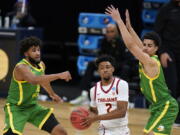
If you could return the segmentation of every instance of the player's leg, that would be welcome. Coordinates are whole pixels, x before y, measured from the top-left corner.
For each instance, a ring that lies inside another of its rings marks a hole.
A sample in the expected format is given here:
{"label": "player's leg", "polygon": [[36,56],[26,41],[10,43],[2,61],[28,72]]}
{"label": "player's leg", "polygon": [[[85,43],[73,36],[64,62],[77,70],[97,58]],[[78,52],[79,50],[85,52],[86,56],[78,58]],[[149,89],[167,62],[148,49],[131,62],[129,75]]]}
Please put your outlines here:
{"label": "player's leg", "polygon": [[152,130],[151,132],[147,133],[144,132],[144,135],[155,135]]}
{"label": "player's leg", "polygon": [[20,109],[16,106],[11,106],[10,104],[6,104],[4,109],[5,113],[5,127],[3,131],[3,134],[6,135],[21,135],[23,131],[25,124],[26,123],[28,118],[25,111],[22,111],[22,109]]}
{"label": "player's leg", "polygon": [[51,133],[51,135],[67,135],[67,133],[65,129],[59,124],[58,125],[54,127]]}
{"label": "player's leg", "polygon": [[61,126],[57,120],[52,112],[53,112],[53,109],[51,108],[46,108],[42,106],[37,104],[31,111],[33,112],[31,116],[28,121],[29,122],[40,129],[46,131],[51,134],[54,135],[65,135],[67,134],[63,127]]}
{"label": "player's leg", "polygon": [[151,116],[144,130],[144,134],[147,135],[157,135],[159,134],[170,135],[172,127],[173,124],[176,118],[178,111],[178,105],[175,99],[172,98],[164,104],[162,104],[153,108],[151,111]]}
{"label": "player's leg", "polygon": [[5,135],[19,135],[17,134],[12,132],[11,128],[10,128],[4,133],[2,134]]}
{"label": "player's leg", "polygon": [[51,114],[51,115],[44,124],[42,128],[42,130],[46,131],[52,135],[67,135],[67,132],[65,130],[59,123],[55,117],[54,114]]}
{"label": "player's leg", "polygon": [[123,126],[122,126],[111,128],[109,129],[111,134],[112,135],[116,135],[120,134],[121,135],[130,135],[130,132],[129,128],[125,125]]}

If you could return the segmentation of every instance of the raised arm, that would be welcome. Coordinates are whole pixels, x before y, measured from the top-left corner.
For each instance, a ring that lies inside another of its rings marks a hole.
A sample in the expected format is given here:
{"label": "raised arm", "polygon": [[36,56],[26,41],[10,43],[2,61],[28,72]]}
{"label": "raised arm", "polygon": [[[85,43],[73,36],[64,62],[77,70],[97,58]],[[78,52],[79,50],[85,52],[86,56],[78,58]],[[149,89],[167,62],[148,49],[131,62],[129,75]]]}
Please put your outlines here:
{"label": "raised arm", "polygon": [[124,42],[126,46],[129,50],[141,63],[145,64],[145,65],[150,63],[152,61],[149,55],[143,52],[141,48],[139,48],[139,46],[134,39],[127,29],[126,26],[122,20],[119,12],[117,8],[114,8],[113,6],[109,6],[111,7],[106,8],[106,12],[105,12],[106,14],[111,16],[118,25],[118,29],[119,28]]}
{"label": "raised arm", "polygon": [[131,24],[129,12],[127,9],[125,14],[126,16],[126,26],[130,34],[133,38],[136,43],[139,47],[139,48],[143,49],[143,44],[141,40],[138,36],[136,32],[134,30]]}

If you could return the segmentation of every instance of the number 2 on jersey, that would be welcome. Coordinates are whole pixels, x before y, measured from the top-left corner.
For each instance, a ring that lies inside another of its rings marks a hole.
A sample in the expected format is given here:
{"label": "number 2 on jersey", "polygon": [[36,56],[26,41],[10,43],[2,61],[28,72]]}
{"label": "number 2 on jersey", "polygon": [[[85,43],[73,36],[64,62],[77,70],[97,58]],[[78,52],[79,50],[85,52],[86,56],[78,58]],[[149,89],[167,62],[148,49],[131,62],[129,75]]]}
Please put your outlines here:
{"label": "number 2 on jersey", "polygon": [[107,111],[109,113],[112,107],[112,104],[108,103],[106,103]]}

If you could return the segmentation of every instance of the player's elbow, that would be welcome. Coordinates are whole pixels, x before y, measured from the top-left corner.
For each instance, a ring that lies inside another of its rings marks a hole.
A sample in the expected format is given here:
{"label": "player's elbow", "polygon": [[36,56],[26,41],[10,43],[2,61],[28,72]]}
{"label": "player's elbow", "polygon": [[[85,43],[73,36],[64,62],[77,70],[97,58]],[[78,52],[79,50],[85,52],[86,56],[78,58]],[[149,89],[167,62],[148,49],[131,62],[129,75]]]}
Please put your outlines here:
{"label": "player's elbow", "polygon": [[40,84],[39,83],[38,79],[37,79],[33,77],[31,78],[27,78],[26,81],[34,85]]}
{"label": "player's elbow", "polygon": [[126,115],[126,110],[119,110],[119,118],[124,118]]}

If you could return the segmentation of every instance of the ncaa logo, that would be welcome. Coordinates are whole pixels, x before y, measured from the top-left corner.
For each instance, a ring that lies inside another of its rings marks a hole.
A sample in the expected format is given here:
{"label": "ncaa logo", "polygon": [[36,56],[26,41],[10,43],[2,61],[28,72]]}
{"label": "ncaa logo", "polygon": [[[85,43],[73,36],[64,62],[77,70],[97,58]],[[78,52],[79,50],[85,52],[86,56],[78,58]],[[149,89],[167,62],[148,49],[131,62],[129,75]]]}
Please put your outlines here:
{"label": "ncaa logo", "polygon": [[164,126],[163,125],[159,125],[158,129],[157,127],[158,131],[164,131]]}
{"label": "ncaa logo", "polygon": [[115,88],[114,86],[112,89],[113,91],[117,89]]}

